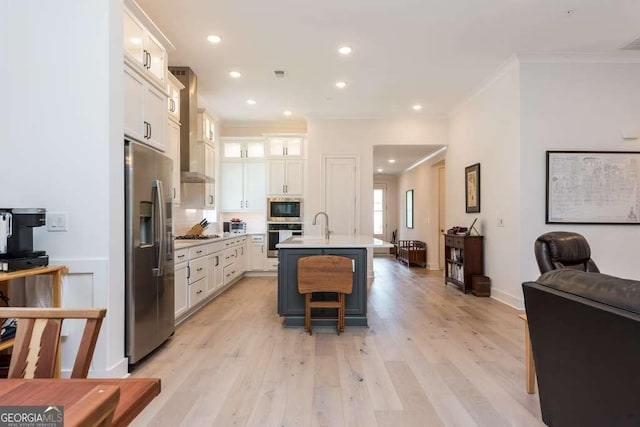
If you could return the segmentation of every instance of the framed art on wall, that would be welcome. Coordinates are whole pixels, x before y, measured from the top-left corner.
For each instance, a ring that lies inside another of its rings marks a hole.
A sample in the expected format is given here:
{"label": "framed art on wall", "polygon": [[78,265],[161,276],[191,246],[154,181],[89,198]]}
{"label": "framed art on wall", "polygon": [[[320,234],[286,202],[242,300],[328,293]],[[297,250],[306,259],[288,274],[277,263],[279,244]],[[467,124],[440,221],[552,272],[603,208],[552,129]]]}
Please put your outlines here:
{"label": "framed art on wall", "polygon": [[480,162],[465,168],[465,199],[466,213],[480,213]]}
{"label": "framed art on wall", "polygon": [[546,151],[546,211],[545,222],[549,224],[561,223],[566,224],[640,224],[640,152],[582,151]]}

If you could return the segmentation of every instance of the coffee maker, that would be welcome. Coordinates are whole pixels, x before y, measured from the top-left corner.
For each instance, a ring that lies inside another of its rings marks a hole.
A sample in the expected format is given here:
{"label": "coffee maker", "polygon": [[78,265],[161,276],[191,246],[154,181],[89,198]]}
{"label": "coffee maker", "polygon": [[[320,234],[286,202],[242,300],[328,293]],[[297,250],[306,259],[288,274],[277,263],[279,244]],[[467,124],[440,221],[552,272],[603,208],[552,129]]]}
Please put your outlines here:
{"label": "coffee maker", "polygon": [[48,265],[48,257],[45,251],[33,251],[33,228],[36,227],[44,226],[46,222],[46,209],[40,208],[0,208],[0,272],[13,271]]}

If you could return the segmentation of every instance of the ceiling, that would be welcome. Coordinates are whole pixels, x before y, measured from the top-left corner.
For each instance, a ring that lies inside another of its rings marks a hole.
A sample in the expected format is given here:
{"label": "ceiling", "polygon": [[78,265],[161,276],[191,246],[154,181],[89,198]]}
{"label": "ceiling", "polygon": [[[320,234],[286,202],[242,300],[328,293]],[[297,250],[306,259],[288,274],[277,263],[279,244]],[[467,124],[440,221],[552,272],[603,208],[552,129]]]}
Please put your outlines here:
{"label": "ceiling", "polygon": [[[320,0],[245,0],[239,1],[185,0],[138,0],[139,4],[177,48],[169,53],[169,64],[191,66],[199,77],[199,95],[218,118],[225,120],[298,120],[310,118],[336,118],[423,117],[444,116],[479,87],[488,76],[515,53],[588,52],[613,52],[640,36],[640,0]],[[339,56],[337,47],[348,44],[354,51],[347,57]],[[212,33],[224,38],[220,44],[212,44],[205,39]],[[280,79],[273,76],[276,69],[287,71],[286,77]],[[233,70],[241,71],[242,78],[233,79],[227,74]],[[338,89],[334,83],[340,80],[348,82],[347,88]],[[422,111],[411,110],[414,103],[423,105]],[[281,114],[288,109],[293,113],[288,119]],[[253,107],[245,102],[248,98],[257,100]]]}
{"label": "ceiling", "polygon": [[[393,175],[399,175],[410,167],[413,166],[442,149],[444,145],[379,145],[373,147],[373,168],[374,174]],[[388,161],[393,159],[393,162]]]}
{"label": "ceiling", "polygon": [[[640,0],[337,0],[253,0],[233,1],[191,0],[138,0],[139,4],[177,48],[169,53],[170,65],[191,66],[198,76],[199,96],[219,119],[238,121],[303,121],[310,118],[399,118],[444,117],[482,85],[493,72],[516,53],[598,53],[617,52],[640,35]],[[383,168],[383,174],[397,175],[443,146],[396,146],[375,146],[373,171]],[[345,44],[353,48],[350,56],[342,56],[336,50]],[[214,45],[205,39],[212,34],[222,36],[222,42]],[[236,80],[229,76],[229,71],[239,71],[243,75]],[[274,70],[285,70],[285,78],[275,78]],[[334,84],[342,79],[348,86],[340,90]],[[247,105],[246,99],[255,99],[256,105]],[[411,109],[416,103],[424,107],[418,111]],[[292,111],[291,116],[283,116],[285,110]],[[395,164],[387,163],[393,156]]]}

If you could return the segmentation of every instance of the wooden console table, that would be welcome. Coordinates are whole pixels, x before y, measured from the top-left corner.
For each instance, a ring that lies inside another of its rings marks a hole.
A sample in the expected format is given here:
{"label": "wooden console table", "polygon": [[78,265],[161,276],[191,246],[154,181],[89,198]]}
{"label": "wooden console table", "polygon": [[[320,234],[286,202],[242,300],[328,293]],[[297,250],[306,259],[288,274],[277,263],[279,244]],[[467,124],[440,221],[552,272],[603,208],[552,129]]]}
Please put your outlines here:
{"label": "wooden console table", "polygon": [[[52,303],[52,307],[61,307],[61,289],[62,275],[68,273],[68,270],[66,266],[48,266],[44,267],[39,267],[11,272],[6,272],[0,273],[0,290],[7,296],[9,296],[9,280],[42,275],[52,275],[52,294],[53,298]],[[9,339],[4,341],[0,342],[0,350],[4,350],[13,347],[14,343],[14,339]],[[56,362],[56,375],[59,376],[60,370],[60,358],[58,353],[58,359]]]}

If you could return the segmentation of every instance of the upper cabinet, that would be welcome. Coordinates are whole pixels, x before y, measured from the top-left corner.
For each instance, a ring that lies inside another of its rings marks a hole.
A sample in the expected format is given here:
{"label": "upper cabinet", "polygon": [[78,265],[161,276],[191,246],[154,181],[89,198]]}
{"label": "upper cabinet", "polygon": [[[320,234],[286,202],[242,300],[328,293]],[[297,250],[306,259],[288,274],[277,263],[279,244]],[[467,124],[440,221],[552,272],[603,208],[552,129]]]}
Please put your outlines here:
{"label": "upper cabinet", "polygon": [[125,65],[124,72],[124,134],[162,151],[166,151],[166,137],[167,123],[166,94],[159,90],[127,65]]}
{"label": "upper cabinet", "polygon": [[222,142],[221,146],[222,148],[222,158],[227,161],[232,160],[263,159],[265,156],[264,141],[261,137],[257,139],[253,138],[225,138]]}
{"label": "upper cabinet", "polygon": [[270,157],[303,157],[303,139],[300,137],[273,137],[268,139],[268,152]]}
{"label": "upper cabinet", "polygon": [[184,87],[172,73],[168,73],[167,94],[168,92],[168,111],[169,117],[179,122],[180,120],[180,92]]}
{"label": "upper cabinet", "polygon": [[127,4],[124,10],[123,29],[125,57],[134,63],[136,68],[140,68],[162,83],[166,82],[167,64],[167,58],[166,49],[136,15],[142,15],[147,16],[143,12],[135,10],[135,6]]}
{"label": "upper cabinet", "polygon": [[209,144],[214,145],[215,141],[215,126],[214,119],[207,113],[205,109],[199,107],[198,112],[198,126],[197,130],[198,140],[205,142]]}
{"label": "upper cabinet", "polygon": [[170,42],[133,0],[124,0],[123,21],[124,67],[124,134],[129,137],[163,151],[167,150],[168,118],[167,69],[167,47],[173,48]]}

